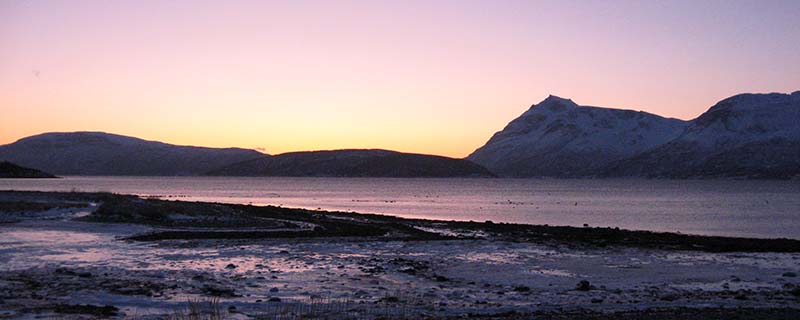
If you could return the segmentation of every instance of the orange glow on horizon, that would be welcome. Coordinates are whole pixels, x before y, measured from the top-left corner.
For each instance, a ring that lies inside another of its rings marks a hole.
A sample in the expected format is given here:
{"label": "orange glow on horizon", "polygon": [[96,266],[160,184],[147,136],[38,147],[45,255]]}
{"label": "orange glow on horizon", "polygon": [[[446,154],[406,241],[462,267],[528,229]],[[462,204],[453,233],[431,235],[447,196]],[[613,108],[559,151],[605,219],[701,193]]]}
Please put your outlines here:
{"label": "orange glow on horizon", "polygon": [[[57,1],[9,1],[0,3],[0,145],[28,136],[51,131],[101,131],[182,145],[252,148],[275,154],[291,151],[350,148],[374,148],[457,157],[467,156],[526,109],[551,94],[573,99],[577,104],[641,110],[669,117],[692,119],[719,100],[740,92],[791,92],[800,89],[800,29],[796,28],[800,3],[707,2],[677,1],[667,3],[585,2],[524,2],[460,1],[377,2],[367,1],[307,2],[260,2],[148,1],[143,2]],[[714,20],[702,13],[714,11]]]}

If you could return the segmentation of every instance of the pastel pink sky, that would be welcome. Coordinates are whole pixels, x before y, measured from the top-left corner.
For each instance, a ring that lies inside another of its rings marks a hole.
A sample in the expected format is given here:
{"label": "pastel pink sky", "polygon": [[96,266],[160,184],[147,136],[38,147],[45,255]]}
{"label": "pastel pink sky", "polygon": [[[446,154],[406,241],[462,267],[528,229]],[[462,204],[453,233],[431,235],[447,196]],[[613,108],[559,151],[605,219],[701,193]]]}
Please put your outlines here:
{"label": "pastel pink sky", "polygon": [[633,109],[684,119],[694,118],[720,99],[742,92],[790,92],[800,89],[800,1],[70,1],[34,1],[0,0],[0,144],[47,131],[103,131],[180,144],[260,148],[269,153],[314,149],[380,148],[463,157],[482,144],[496,131],[549,94],[567,97],[580,104]]}

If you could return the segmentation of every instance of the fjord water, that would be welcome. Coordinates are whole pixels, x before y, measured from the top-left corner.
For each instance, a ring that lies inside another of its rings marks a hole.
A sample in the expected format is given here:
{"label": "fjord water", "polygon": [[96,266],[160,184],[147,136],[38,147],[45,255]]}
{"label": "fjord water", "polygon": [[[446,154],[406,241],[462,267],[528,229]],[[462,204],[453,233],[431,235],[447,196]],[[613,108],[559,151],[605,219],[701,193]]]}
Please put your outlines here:
{"label": "fjord water", "polygon": [[577,226],[603,226],[633,229],[711,235],[774,238],[782,237],[800,239],[800,181],[712,180],[635,180],[481,179],[317,178],[165,177],[82,177],[58,179],[0,179],[0,190],[77,191],[102,191],[192,201],[205,201],[305,208],[387,214],[405,217],[447,220],[465,220]]}

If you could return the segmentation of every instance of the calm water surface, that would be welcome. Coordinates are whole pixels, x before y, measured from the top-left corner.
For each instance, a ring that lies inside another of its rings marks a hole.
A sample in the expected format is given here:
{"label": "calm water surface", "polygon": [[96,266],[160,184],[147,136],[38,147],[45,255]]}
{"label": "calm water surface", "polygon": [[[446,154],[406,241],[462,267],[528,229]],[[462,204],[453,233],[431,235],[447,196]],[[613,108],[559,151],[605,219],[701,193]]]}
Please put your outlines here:
{"label": "calm water surface", "polygon": [[584,225],[715,235],[800,238],[800,181],[588,180],[492,179],[300,178],[177,177],[67,177],[63,179],[0,179],[0,189],[55,191],[102,191],[177,199],[294,207],[390,214],[405,217],[453,220],[466,220],[578,226]]}

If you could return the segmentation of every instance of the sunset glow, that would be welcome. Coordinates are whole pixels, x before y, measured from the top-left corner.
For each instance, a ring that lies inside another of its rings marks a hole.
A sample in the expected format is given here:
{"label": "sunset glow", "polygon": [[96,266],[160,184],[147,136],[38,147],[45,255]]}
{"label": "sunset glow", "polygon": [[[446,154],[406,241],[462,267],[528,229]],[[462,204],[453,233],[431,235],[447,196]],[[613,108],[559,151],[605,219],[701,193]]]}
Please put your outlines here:
{"label": "sunset glow", "polygon": [[351,148],[375,148],[463,157],[481,145],[509,121],[552,93],[582,104],[634,109],[682,119],[695,118],[718,100],[740,92],[792,92],[800,88],[800,1],[507,1],[499,5],[494,1],[217,1],[20,1],[0,1],[0,145],[26,136],[51,131],[104,131],[176,144],[252,148],[272,154],[300,150]]}

